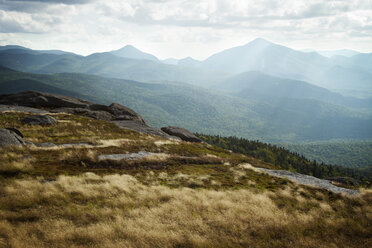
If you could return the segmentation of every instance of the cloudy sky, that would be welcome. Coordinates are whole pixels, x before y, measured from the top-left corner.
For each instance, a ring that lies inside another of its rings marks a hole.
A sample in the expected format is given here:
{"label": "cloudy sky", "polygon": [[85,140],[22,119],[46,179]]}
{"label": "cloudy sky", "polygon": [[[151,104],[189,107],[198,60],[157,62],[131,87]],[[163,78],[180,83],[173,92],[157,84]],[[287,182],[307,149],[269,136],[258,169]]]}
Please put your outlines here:
{"label": "cloudy sky", "polygon": [[191,56],[198,59],[203,59],[214,53],[227,48],[244,44],[257,37],[262,37],[274,42],[297,49],[312,48],[320,50],[348,48],[366,52],[372,52],[372,0],[214,0],[22,0],[0,0],[0,45],[15,44],[26,46],[35,49],[60,49],[86,55],[91,53],[112,50],[130,44],[144,51],[149,52],[161,58]]}

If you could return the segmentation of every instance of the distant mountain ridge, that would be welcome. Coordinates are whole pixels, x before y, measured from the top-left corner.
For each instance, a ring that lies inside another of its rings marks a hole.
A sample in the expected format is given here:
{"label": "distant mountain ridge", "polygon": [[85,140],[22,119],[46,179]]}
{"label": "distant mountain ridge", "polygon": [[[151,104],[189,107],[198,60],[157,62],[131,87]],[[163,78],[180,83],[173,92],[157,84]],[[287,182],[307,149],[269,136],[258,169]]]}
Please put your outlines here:
{"label": "distant mountain ridge", "polygon": [[160,61],[153,55],[144,52],[130,45],[114,51],[103,53],[96,53],[85,57],[73,54],[56,51],[36,51],[20,47],[8,47],[9,49],[0,48],[0,65],[17,70],[36,73],[58,73],[67,72],[90,73],[107,77],[111,77],[148,82],[173,81],[189,83],[204,87],[214,87],[230,77],[242,73],[250,71],[258,71],[271,76],[307,82],[325,88],[353,95],[360,93],[362,95],[372,95],[372,54],[358,54],[351,57],[335,56],[328,58],[314,52],[309,53],[296,50],[270,42],[262,38],[258,38],[242,46],[234,47],[217,53],[202,61],[198,61],[189,57],[180,60],[176,59],[171,59]]}
{"label": "distant mountain ridge", "polygon": [[309,49],[305,49],[300,51],[307,52],[315,52],[325,57],[332,58],[330,57],[338,56],[351,57],[355,55],[356,55],[361,53],[355,50],[348,49],[332,50],[321,50]]}
{"label": "distant mountain ridge", "polygon": [[359,99],[351,97],[346,97],[338,93],[332,92],[324,88],[310,84],[306,82],[295,80],[271,76],[258,71],[252,71],[239,74],[227,79],[222,83],[214,88],[233,93],[235,95],[247,98],[263,100],[273,98],[311,99],[327,102],[350,107],[372,108],[372,99],[368,100]]}
{"label": "distant mountain ridge", "polygon": [[57,55],[68,54],[72,54],[77,55],[71,52],[68,52],[60,50],[32,50],[32,49],[16,45],[7,45],[5,46],[0,46],[0,51],[4,51],[7,53],[21,54],[25,53],[34,54],[53,54]]}
{"label": "distant mountain ridge", "polygon": [[287,47],[275,44],[263,39],[258,38],[242,46],[234,47],[213,55],[201,62],[201,68],[206,70],[223,71],[233,74],[238,74],[249,71],[259,71],[273,76],[303,81],[306,81],[312,84],[330,89],[349,89],[372,90],[372,75],[370,69],[372,66],[372,54],[359,54],[349,58],[344,57],[341,59],[331,59],[314,52],[310,53],[293,50]]}
{"label": "distant mountain ridge", "polygon": [[226,78],[229,74],[222,72],[220,73],[204,71],[198,68],[186,67],[165,64],[160,62],[146,59],[136,59],[117,56],[109,52],[92,54],[88,56],[82,56],[71,54],[63,54],[25,53],[10,53],[6,50],[0,52],[0,65],[19,71],[37,73],[65,73],[63,72],[93,74],[108,77],[134,80],[138,81],[149,82],[170,81],[188,83],[199,85],[212,81],[213,82]]}

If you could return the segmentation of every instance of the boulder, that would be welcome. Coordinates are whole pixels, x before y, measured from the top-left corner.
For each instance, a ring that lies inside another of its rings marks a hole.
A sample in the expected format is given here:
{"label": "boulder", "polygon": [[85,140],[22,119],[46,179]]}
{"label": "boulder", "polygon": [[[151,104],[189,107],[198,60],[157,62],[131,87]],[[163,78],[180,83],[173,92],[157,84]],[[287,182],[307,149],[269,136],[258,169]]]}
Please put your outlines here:
{"label": "boulder", "polygon": [[2,128],[0,128],[0,147],[13,146],[21,146],[26,143],[25,142],[21,136],[20,136],[16,133],[10,130]]}
{"label": "boulder", "polygon": [[58,121],[54,118],[50,116],[46,115],[34,115],[22,119],[21,122],[25,124],[34,125],[52,125],[58,123]]}
{"label": "boulder", "polygon": [[113,104],[109,105],[107,111],[114,115],[116,121],[117,120],[129,120],[136,121],[141,123],[146,124],[146,123],[142,117],[134,111],[117,103],[111,103]]}
{"label": "boulder", "polygon": [[162,127],[161,130],[166,133],[170,135],[178,137],[185,141],[194,142],[201,142],[203,141],[187,130],[179,127],[175,127],[169,126],[167,127]]}

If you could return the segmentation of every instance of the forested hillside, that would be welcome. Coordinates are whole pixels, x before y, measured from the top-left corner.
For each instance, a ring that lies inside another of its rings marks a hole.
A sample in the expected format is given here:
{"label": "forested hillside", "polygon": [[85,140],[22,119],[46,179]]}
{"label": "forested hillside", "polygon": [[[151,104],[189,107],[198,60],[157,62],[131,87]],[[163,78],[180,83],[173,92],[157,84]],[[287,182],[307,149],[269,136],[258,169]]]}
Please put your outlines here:
{"label": "forested hillside", "polygon": [[368,166],[372,166],[372,141],[357,141],[339,140],[334,141],[318,142],[303,143],[297,144],[279,144],[290,150],[303,155],[312,160],[329,164],[334,164],[347,167],[356,168],[364,167]]}
{"label": "forested hillside", "polygon": [[348,168],[320,163],[308,159],[304,156],[281,147],[257,141],[248,140],[243,138],[214,136],[210,135],[198,134],[199,137],[206,142],[213,145],[236,152],[248,155],[262,160],[268,163],[275,164],[283,169],[314,176],[320,178],[325,178],[341,176],[344,177],[350,177],[361,180],[368,186],[372,181],[372,167],[361,169],[362,170],[356,169]]}

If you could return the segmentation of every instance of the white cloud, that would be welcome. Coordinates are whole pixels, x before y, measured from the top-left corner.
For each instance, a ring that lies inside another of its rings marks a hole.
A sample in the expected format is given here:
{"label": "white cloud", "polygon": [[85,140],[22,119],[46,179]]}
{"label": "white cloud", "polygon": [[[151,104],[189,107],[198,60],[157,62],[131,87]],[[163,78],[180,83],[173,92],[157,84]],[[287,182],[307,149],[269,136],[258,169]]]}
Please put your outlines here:
{"label": "white cloud", "polygon": [[123,1],[111,0],[54,0],[50,1],[42,0],[0,0],[0,33],[7,34],[13,34],[12,41],[17,37],[20,41],[26,37],[36,47],[41,39],[47,39],[54,42],[47,42],[53,48],[68,48],[75,51],[81,51],[85,53],[112,48],[117,48],[126,44],[131,43],[160,57],[192,55],[201,58],[218,49],[244,43],[256,37],[263,37],[287,45],[310,44],[323,47],[327,43],[331,48],[342,45],[346,48],[362,49],[372,50],[372,0],[334,0],[330,1],[316,0],[311,1],[303,0],[166,0],[127,0]]}

